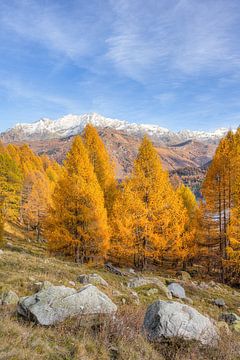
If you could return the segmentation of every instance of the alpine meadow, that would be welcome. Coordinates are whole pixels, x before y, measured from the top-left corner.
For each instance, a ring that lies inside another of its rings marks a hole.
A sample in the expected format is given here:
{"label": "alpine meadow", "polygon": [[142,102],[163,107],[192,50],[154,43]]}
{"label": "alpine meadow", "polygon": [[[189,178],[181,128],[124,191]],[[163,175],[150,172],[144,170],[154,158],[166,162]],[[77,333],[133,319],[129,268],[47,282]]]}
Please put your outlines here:
{"label": "alpine meadow", "polygon": [[0,306],[0,360],[240,360],[240,86],[240,0],[90,0],[0,0]]}

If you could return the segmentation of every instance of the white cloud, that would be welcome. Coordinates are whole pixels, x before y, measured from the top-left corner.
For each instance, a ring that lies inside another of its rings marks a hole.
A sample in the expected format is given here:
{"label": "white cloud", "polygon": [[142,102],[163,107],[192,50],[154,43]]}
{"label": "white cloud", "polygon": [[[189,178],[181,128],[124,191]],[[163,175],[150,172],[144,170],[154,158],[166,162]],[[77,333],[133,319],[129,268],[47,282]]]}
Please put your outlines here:
{"label": "white cloud", "polygon": [[108,38],[107,42],[109,46],[108,56],[119,70],[134,79],[144,81],[152,73],[161,79],[161,75],[165,75],[179,78],[205,72],[219,73],[233,67],[239,70],[240,60],[240,50],[233,29],[239,19],[235,7],[235,2],[230,0],[219,1],[179,0],[160,1],[154,0],[145,1],[133,0],[123,0],[120,7],[116,1],[114,8],[116,13],[116,19],[113,35]]}
{"label": "white cloud", "polygon": [[31,100],[31,102],[43,103],[44,105],[48,104],[57,105],[63,109],[67,112],[71,112],[78,108],[77,102],[64,96],[57,95],[42,91],[40,89],[36,89],[20,80],[12,77],[8,77],[7,79],[0,78],[0,89],[6,93],[7,93],[8,97],[13,98],[21,98]]}

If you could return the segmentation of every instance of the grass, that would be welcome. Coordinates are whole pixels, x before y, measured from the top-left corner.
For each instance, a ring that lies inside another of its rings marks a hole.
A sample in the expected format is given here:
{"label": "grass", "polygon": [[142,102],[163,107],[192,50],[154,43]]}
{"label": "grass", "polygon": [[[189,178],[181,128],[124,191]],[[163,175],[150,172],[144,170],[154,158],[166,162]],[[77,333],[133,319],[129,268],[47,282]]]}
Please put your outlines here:
{"label": "grass", "polygon": [[[26,239],[24,232],[16,226],[12,227],[8,226],[6,236],[6,248],[3,255],[0,255],[0,293],[9,290],[13,290],[20,296],[25,296],[33,293],[36,282],[47,280],[56,285],[73,286],[68,283],[74,281],[78,290],[82,285],[76,281],[78,275],[85,273],[99,273],[108,283],[109,287],[100,287],[118,306],[118,313],[114,319],[106,319],[99,325],[94,327],[90,326],[84,328],[80,327],[80,319],[76,318],[68,320],[53,327],[42,327],[25,321],[17,316],[15,306],[0,306],[0,360],[36,360],[40,359],[53,360],[80,360],[199,360],[240,360],[239,334],[231,332],[227,335],[223,333],[218,348],[214,349],[201,347],[198,343],[180,341],[176,339],[158,344],[150,344],[142,334],[142,324],[147,305],[157,299],[167,300],[164,294],[159,290],[158,294],[147,295],[148,290],[157,286],[146,285],[135,289],[139,296],[140,306],[133,305],[131,290],[127,287],[128,277],[121,277],[108,272],[102,266],[80,266],[65,259],[60,259],[48,256],[43,243],[39,244],[30,239]],[[217,320],[222,310],[212,304],[212,299],[223,297],[227,305],[227,310],[237,312],[240,302],[240,293],[235,293],[229,286],[210,287],[206,289],[202,289],[185,282],[184,287],[188,297],[192,298],[195,308]],[[169,281],[169,272],[162,269],[158,271],[164,281]],[[172,271],[170,274],[174,281],[178,281]],[[157,276],[149,272],[144,275]],[[123,305],[122,298],[126,300]],[[167,274],[165,278],[163,274]]]}

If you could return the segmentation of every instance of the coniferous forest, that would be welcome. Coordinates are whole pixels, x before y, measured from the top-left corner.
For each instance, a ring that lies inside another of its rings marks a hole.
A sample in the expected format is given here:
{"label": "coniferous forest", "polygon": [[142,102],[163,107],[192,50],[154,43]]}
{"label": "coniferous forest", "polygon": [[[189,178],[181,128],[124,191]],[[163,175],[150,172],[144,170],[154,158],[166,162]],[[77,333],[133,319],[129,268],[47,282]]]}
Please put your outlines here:
{"label": "coniferous forest", "polygon": [[114,165],[96,129],[91,125],[87,125],[82,135],[76,136],[64,162],[60,165],[46,156],[38,156],[26,145],[0,145],[0,183],[1,217],[0,227],[1,247],[4,247],[3,233],[4,223],[11,222],[16,223],[31,234],[35,234],[35,241],[46,244],[46,251],[57,256],[65,256],[78,264],[89,263],[102,264],[108,260],[119,266],[131,266],[141,270],[153,267],[169,266],[186,270],[195,263],[207,265],[209,272],[218,276],[221,281],[239,286],[240,261],[240,130],[235,133],[230,131],[220,142],[202,185],[202,200],[197,202],[191,189],[182,184],[174,187],[171,183],[167,172],[162,168],[161,160],[148,137],[143,137],[131,174],[119,184],[114,173]]}
{"label": "coniferous forest", "polygon": [[88,123],[82,134],[74,137],[69,152],[61,165],[45,155],[41,156],[35,154],[28,145],[0,144],[0,319],[0,359],[69,359],[112,360],[133,359],[188,360],[192,359],[211,360],[239,360],[240,296],[240,130],[230,132],[220,141],[201,187],[201,199],[197,201],[192,190],[182,183],[172,181],[150,139],[146,136],[142,138],[131,172],[122,182],[116,179],[115,166],[96,128]]}

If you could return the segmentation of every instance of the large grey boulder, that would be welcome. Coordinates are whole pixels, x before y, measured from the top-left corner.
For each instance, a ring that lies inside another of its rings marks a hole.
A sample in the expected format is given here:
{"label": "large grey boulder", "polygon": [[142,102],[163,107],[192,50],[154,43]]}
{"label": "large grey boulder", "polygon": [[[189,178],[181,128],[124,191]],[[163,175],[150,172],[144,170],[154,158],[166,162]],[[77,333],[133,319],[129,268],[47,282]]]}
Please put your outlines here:
{"label": "large grey boulder", "polygon": [[5,292],[1,295],[0,300],[0,304],[3,305],[16,305],[18,303],[19,299],[18,295],[13,291],[11,290],[7,291],[9,292]]}
{"label": "large grey boulder", "polygon": [[186,297],[185,291],[183,287],[180,284],[176,283],[170,283],[172,284],[168,285],[168,290],[171,292],[172,296],[173,296],[180,299],[185,299]]}
{"label": "large grey boulder", "polygon": [[51,325],[60,322],[69,317],[79,315],[86,316],[102,314],[106,315],[115,313],[118,307],[102,292],[92,285],[88,285],[77,291],[75,289],[62,286],[51,286],[46,289],[42,289],[37,293],[31,296],[21,298],[18,305],[18,313],[27,319],[32,320],[42,325]]}
{"label": "large grey boulder", "polygon": [[95,273],[92,274],[83,274],[78,276],[77,281],[78,281],[82,284],[102,285],[103,286],[107,287],[108,285],[108,283],[99,275]]}
{"label": "large grey boulder", "polygon": [[150,341],[160,341],[166,338],[178,337],[187,340],[196,340],[205,345],[215,345],[218,339],[217,329],[211,320],[207,317],[201,314],[194,308],[178,302],[168,301],[156,301],[148,307],[144,320],[143,329],[145,333]]}
{"label": "large grey boulder", "polygon": [[161,280],[156,277],[134,277],[136,278],[132,278],[128,283],[128,287],[131,288],[136,288],[147,285],[156,285],[165,295],[168,299],[172,299],[172,295],[168,288],[166,286]]}

